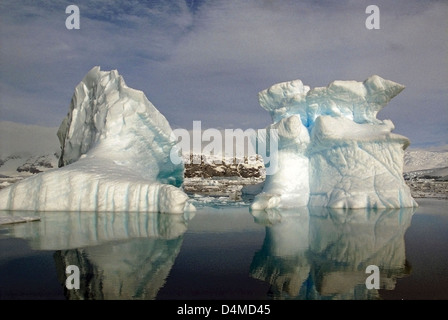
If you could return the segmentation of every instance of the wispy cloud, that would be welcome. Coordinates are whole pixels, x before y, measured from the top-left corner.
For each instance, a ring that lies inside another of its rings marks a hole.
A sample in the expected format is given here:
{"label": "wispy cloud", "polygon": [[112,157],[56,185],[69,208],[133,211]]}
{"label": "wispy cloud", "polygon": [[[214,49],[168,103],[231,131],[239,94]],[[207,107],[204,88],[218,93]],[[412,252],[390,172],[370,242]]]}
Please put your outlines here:
{"label": "wispy cloud", "polygon": [[4,1],[0,5],[0,119],[52,126],[57,125],[65,115],[75,86],[92,66],[100,64],[103,70],[118,69],[129,86],[142,90],[175,127],[191,127],[193,120],[203,120],[203,126],[222,127],[260,128],[269,123],[269,115],[258,105],[257,92],[277,82],[299,79],[312,86],[323,86],[336,79],[361,81],[373,74],[404,84],[407,88],[380,113],[380,117],[391,118],[396,125],[396,132],[406,135],[416,144],[447,142],[447,43],[446,38],[448,5],[442,1],[375,1],[381,11],[381,30],[365,29],[366,7],[370,1],[199,1],[77,1],[81,14],[81,30],[65,29],[65,7],[73,2],[65,1]]}

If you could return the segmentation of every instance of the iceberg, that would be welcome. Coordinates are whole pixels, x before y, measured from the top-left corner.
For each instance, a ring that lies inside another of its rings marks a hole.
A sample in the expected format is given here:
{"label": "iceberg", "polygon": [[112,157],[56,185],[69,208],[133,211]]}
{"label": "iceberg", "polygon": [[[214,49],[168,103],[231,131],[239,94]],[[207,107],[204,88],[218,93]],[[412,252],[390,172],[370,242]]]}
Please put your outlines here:
{"label": "iceberg", "polygon": [[183,181],[183,163],[173,164],[170,160],[170,153],[175,146],[176,141],[168,121],[146,97],[142,91],[129,88],[116,70],[102,72],[98,66],[91,69],[80,83],[76,86],[67,115],[63,120],[57,133],[61,147],[61,154],[59,160],[59,168],[50,170],[25,179],[0,191],[0,210],[71,211],[129,211],[175,213],[179,214],[195,208],[188,202],[188,196],[179,188]]}
{"label": "iceberg", "polygon": [[276,84],[258,93],[260,105],[270,113],[273,123],[266,129],[276,129],[278,137],[277,170],[271,175],[267,176],[263,190],[255,198],[251,206],[251,210],[261,210],[275,208],[290,208],[304,206],[310,206],[340,208],[396,208],[417,206],[403,177],[404,150],[409,146],[410,142],[406,137],[392,132],[394,126],[391,120],[380,120],[376,118],[379,111],[394,97],[404,89],[403,85],[373,75],[363,82],[351,81],[334,81],[326,87],[311,88],[303,84],[301,80],[297,80]]}

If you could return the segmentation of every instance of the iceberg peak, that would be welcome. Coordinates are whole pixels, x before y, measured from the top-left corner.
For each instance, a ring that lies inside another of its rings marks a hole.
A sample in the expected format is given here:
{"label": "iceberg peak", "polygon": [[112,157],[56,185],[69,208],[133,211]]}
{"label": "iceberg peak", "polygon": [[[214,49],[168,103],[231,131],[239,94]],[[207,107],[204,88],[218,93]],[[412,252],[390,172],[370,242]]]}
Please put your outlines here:
{"label": "iceberg peak", "polygon": [[171,128],[167,120],[146,97],[143,92],[128,87],[122,77],[116,70],[108,71],[101,71],[100,67],[96,66],[90,70],[76,88],[70,106],[68,114],[61,124],[57,134],[61,144],[61,154],[59,162],[60,167],[67,165],[76,161],[82,156],[100,158],[105,157],[109,160],[125,164],[131,161],[145,178],[161,178],[165,182],[178,186],[182,183],[183,175],[183,165],[174,165],[167,155],[176,142],[173,137]]}
{"label": "iceberg peak", "polygon": [[183,164],[173,164],[170,160],[170,153],[176,142],[170,126],[167,120],[146,97],[143,92],[128,87],[122,77],[116,70],[102,72],[98,65],[89,71],[80,83],[76,86],[67,115],[62,122],[57,133],[61,145],[60,168],[47,171],[23,180],[7,188],[0,190],[0,209],[5,210],[76,211],[134,211],[179,213],[194,209],[188,202],[188,197],[179,187],[183,181]]}
{"label": "iceberg peak", "polygon": [[405,87],[402,85],[389,80],[386,80],[376,75],[373,75],[362,82],[354,81],[341,81],[339,80],[331,82],[327,87],[320,87],[310,90],[307,96],[308,114],[310,123],[314,123],[314,121],[318,116],[323,115],[340,116],[348,118],[358,123],[380,123],[381,121],[376,118],[377,114],[390,100],[401,92]]}

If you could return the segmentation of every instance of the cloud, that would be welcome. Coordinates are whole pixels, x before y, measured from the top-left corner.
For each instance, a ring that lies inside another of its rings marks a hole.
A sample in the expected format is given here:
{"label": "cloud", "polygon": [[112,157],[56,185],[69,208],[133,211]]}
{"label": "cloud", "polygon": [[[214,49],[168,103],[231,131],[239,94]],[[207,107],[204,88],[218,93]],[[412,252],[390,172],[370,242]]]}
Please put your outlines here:
{"label": "cloud", "polygon": [[92,66],[100,64],[103,70],[118,69],[129,86],[142,90],[175,127],[191,127],[193,120],[202,120],[205,127],[260,128],[269,124],[269,116],[258,104],[256,93],[277,82],[299,79],[311,86],[324,86],[334,80],[363,80],[373,74],[404,84],[407,88],[380,113],[380,117],[393,119],[397,132],[407,136],[417,143],[433,143],[447,140],[447,40],[447,4],[442,1],[375,1],[380,10],[381,30],[367,30],[365,26],[367,1],[188,1],[76,1],[81,11],[81,30],[65,30],[65,7],[71,3],[64,1],[37,2],[3,0],[0,13],[0,93],[0,119],[52,126],[58,125],[65,115],[75,86]]}

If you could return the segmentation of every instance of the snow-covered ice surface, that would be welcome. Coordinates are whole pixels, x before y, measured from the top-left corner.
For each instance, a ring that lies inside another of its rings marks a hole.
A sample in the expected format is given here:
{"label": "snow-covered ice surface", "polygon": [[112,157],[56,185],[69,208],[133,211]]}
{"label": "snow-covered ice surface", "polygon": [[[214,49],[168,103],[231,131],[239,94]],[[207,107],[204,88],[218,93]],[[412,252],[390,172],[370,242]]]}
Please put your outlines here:
{"label": "snow-covered ice surface", "polygon": [[406,137],[392,133],[394,126],[390,120],[382,121],[376,118],[377,113],[394,97],[403,90],[404,86],[374,75],[362,82],[350,81],[334,81],[326,87],[310,88],[298,80],[276,84],[259,93],[259,101],[261,106],[271,113],[273,124],[266,129],[278,129],[278,170],[272,175],[267,175],[263,191],[254,200],[251,209],[255,210],[296,207],[308,205],[338,208],[396,208],[417,206],[403,178],[403,165],[404,151],[410,143]]}
{"label": "snow-covered ice surface", "polygon": [[25,179],[10,186],[0,190],[0,210],[76,211],[128,211],[181,213],[185,210],[195,210],[188,201],[188,197],[179,187],[183,180],[183,164],[175,165],[170,161],[170,152],[175,144],[171,128],[167,120],[152,104],[142,92],[128,87],[116,70],[105,72],[94,66],[75,89],[67,116],[62,122],[57,133],[61,146],[61,151],[58,169],[52,169]]}

